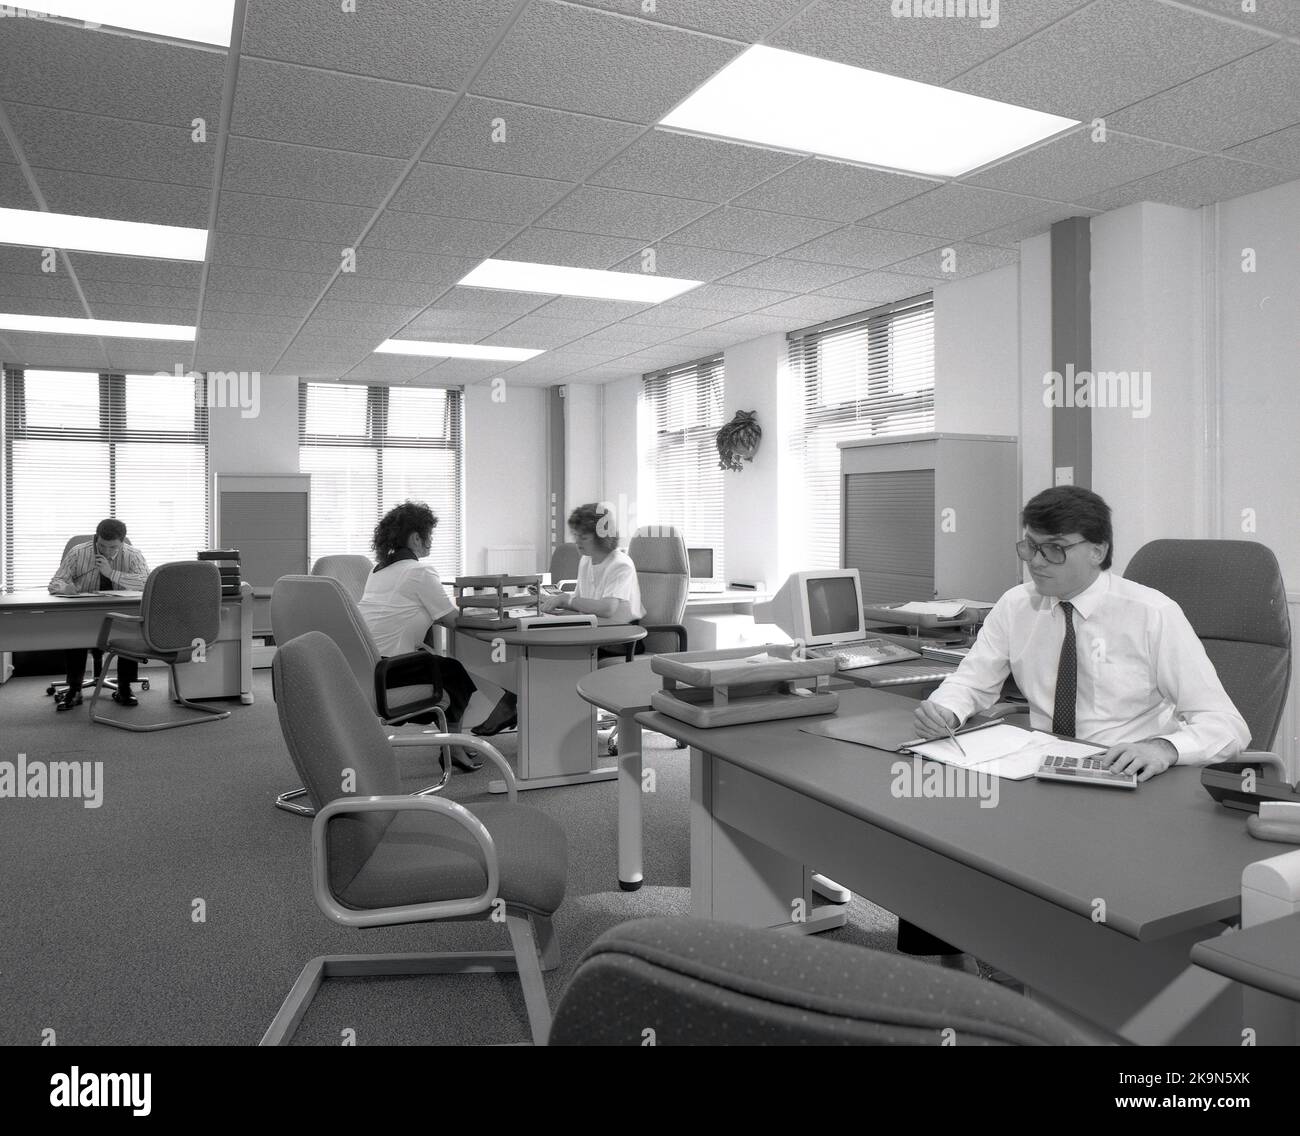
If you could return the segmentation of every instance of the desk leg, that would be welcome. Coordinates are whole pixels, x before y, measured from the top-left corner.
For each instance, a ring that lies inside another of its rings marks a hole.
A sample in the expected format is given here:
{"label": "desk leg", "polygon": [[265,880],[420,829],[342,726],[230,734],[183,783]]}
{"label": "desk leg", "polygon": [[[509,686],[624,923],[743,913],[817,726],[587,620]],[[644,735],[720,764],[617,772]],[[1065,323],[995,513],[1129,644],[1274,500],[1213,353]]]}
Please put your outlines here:
{"label": "desk leg", "polygon": [[618,830],[618,876],[620,889],[634,892],[642,886],[643,829],[642,804],[643,741],[641,728],[633,712],[619,715]]}
{"label": "desk leg", "polygon": [[241,597],[239,653],[240,663],[240,692],[241,702],[246,705],[251,705],[254,701],[252,677],[252,644],[253,604],[250,592],[245,592]]}
{"label": "desk leg", "polygon": [[691,748],[691,872],[692,916],[803,933],[816,933],[846,924],[848,908],[838,905],[812,910],[810,897],[813,873],[809,869],[756,839],[714,818],[715,797],[728,792],[725,765],[706,752]]}

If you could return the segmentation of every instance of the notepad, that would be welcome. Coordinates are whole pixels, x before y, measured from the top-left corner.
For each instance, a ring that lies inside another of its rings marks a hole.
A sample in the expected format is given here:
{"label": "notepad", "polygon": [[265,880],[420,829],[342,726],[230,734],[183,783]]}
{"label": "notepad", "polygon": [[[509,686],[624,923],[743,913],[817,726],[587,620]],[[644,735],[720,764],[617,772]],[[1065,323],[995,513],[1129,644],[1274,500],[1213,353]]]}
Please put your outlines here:
{"label": "notepad", "polygon": [[1106,747],[1078,741],[1064,740],[1040,731],[1030,731],[1003,722],[995,726],[967,734],[957,734],[965,753],[960,753],[951,738],[942,738],[905,746],[914,754],[953,765],[1016,780],[1031,778],[1041,765],[1044,756],[1050,753],[1068,756],[1092,756],[1105,751]]}

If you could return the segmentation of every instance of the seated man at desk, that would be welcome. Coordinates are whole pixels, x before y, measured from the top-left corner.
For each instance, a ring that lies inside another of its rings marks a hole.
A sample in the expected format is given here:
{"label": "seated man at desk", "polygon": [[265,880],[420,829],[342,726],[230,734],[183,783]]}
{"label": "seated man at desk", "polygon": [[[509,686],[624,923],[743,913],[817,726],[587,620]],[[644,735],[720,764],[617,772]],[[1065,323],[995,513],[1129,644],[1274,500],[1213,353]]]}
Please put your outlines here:
{"label": "seated man at desk", "polygon": [[[1101,760],[1111,768],[1147,780],[1178,764],[1202,764],[1232,757],[1249,745],[1250,729],[1227,695],[1201,643],[1180,607],[1161,592],[1111,574],[1113,537],[1110,507],[1097,494],[1076,485],[1043,490],[1026,504],[1021,517],[1025,537],[1015,546],[1033,581],[1006,591],[990,612],[965,661],[916,709],[916,726],[922,737],[940,737],[996,701],[1009,672],[1028,701],[1032,728],[1109,746]],[[945,954],[953,949],[900,922],[899,947],[910,954]]]}
{"label": "seated man at desk", "polygon": [[[98,523],[93,539],[70,548],[48,586],[50,593],[56,595],[73,595],[105,591],[142,591],[149,572],[144,556],[126,541],[126,525],[116,518],[107,518]],[[83,703],[82,689],[89,646],[65,650],[66,689],[55,698],[55,711],[66,711]],[[117,664],[118,689],[112,692],[112,699],[125,707],[138,706],[138,699],[132,694],[131,685],[138,680],[138,665],[135,660],[119,658]]]}
{"label": "seated man at desk", "polygon": [[[378,523],[371,538],[376,562],[358,606],[382,656],[395,656],[417,651],[435,622],[453,629],[459,611],[447,595],[433,566],[422,562],[431,552],[432,533],[438,518],[425,503],[407,501],[389,511]],[[449,732],[460,732],[462,715],[477,687],[459,660],[429,654],[427,659],[416,659],[389,671],[390,686],[428,684],[431,674],[448,696],[446,715]],[[466,754],[460,747],[452,747],[452,761],[460,768],[471,771],[480,767],[482,762]]]}
{"label": "seated man at desk", "polygon": [[[575,592],[542,596],[541,607],[546,612],[574,611],[617,623],[636,623],[644,615],[636,569],[628,554],[619,548],[619,537],[614,516],[602,504],[590,503],[574,508],[568,519],[568,526],[581,555]],[[516,726],[517,720],[517,695],[507,689],[486,720],[472,731],[475,735],[490,736]]]}

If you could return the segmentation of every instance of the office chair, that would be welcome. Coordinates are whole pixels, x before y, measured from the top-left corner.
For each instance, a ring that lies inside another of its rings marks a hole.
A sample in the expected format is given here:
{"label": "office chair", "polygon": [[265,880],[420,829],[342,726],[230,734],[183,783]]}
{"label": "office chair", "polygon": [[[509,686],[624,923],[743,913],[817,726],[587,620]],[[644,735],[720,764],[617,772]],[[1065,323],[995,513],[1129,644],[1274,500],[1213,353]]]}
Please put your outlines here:
{"label": "office chair", "polygon": [[[202,645],[215,644],[220,626],[221,581],[218,567],[211,561],[182,561],[163,564],[148,573],[138,616],[109,612],[101,626],[97,648],[106,654],[89,707],[91,721],[135,732],[152,732],[229,718],[230,712],[187,701],[181,693],[175,665],[191,661]],[[172,701],[196,713],[196,717],[148,724],[130,722],[97,714],[97,705],[105,684],[104,676],[115,657],[131,658],[141,663],[154,659],[166,662],[170,671]],[[113,638],[115,624],[138,624],[138,637]]]}
{"label": "office chair", "polygon": [[[600,660],[598,666],[602,667],[632,660],[633,654],[688,650],[687,633],[683,623],[689,585],[689,563],[684,538],[677,529],[669,526],[650,526],[638,530],[629,543],[628,553],[637,570],[638,584],[645,613],[640,622],[648,633],[644,639]],[[618,755],[617,722],[608,739],[609,755]]]}
{"label": "office chair", "polygon": [[[329,575],[286,575],[274,583],[270,604],[272,631],[277,644],[290,641],[310,631],[322,631],[338,646],[351,673],[369,703],[370,714],[386,725],[399,725],[417,717],[432,716],[433,722],[444,735],[448,724],[440,704],[445,693],[435,680],[432,655],[423,650],[393,657],[382,656],[362,615],[340,581]],[[388,672],[412,659],[428,660],[428,682],[420,685],[389,686]],[[302,816],[316,815],[311,805],[293,803],[308,794],[306,788],[297,788],[278,795],[275,807]],[[421,792],[434,793],[445,786],[451,775],[450,752],[444,748],[441,755],[442,779]]]}
{"label": "office chair", "polygon": [[1204,646],[1224,688],[1251,731],[1252,750],[1239,756],[1236,761],[1261,760],[1274,743],[1291,682],[1291,634],[1285,588],[1277,559],[1268,547],[1252,541],[1159,539],[1146,544],[1134,554],[1125,571],[1125,578],[1158,590],[1178,603]]}
{"label": "office chair", "polygon": [[354,603],[359,603],[364,594],[366,583],[375,566],[368,557],[354,554],[338,554],[319,558],[311,568],[310,575],[332,577],[340,582]]}
{"label": "office chair", "polygon": [[1091,1037],[1038,1004],[968,974],[855,945],[686,917],[658,917],[627,922],[604,933],[584,954],[555,1010],[550,1045],[645,1045],[650,1030],[656,1045],[1096,1045],[1119,1039]]}
{"label": "office chair", "polygon": [[281,730],[295,765],[320,808],[312,825],[312,892],[326,917],[347,927],[374,927],[443,920],[505,920],[513,951],[450,954],[318,956],[307,964],[262,1039],[261,1045],[287,1044],[324,978],[346,976],[518,971],[534,1043],[546,1043],[551,1017],[541,972],[558,964],[559,954],[550,919],[564,899],[567,877],[567,840],[561,827],[542,811],[518,803],[514,773],[494,746],[469,734],[437,734],[437,742],[474,748],[498,766],[507,786],[508,801],[463,806],[445,799],[402,795],[393,748],[425,740],[386,737],[336,643],[319,631],[280,644],[273,665]]}
{"label": "office chair", "polygon": [[[83,680],[81,690],[94,687],[101,674],[103,654],[98,648],[92,648],[91,657],[93,670],[90,678]],[[66,543],[59,563],[66,557],[73,547],[93,541],[95,533],[72,536]],[[67,688],[67,682],[55,680],[46,689],[46,696],[57,696]],[[107,690],[118,690],[118,683],[113,679],[106,679],[104,685]],[[141,678],[140,685],[143,690],[151,689],[148,678]],[[128,538],[125,543],[130,543]]]}
{"label": "office chair", "polygon": [[551,558],[549,569],[551,583],[558,587],[561,581],[572,581],[576,580],[581,555],[576,544],[572,543],[563,543],[556,546]]}

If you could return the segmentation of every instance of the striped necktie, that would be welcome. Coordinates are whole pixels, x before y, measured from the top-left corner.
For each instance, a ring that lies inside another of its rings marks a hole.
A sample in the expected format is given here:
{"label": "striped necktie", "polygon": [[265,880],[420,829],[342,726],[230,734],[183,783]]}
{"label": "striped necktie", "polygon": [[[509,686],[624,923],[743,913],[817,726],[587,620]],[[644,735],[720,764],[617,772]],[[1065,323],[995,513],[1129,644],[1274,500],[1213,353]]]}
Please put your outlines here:
{"label": "striped necktie", "polygon": [[1058,605],[1065,615],[1065,633],[1062,643],[1058,666],[1052,731],[1057,734],[1074,737],[1076,729],[1075,718],[1078,670],[1075,634],[1072,618],[1074,608],[1070,602],[1062,602]]}

